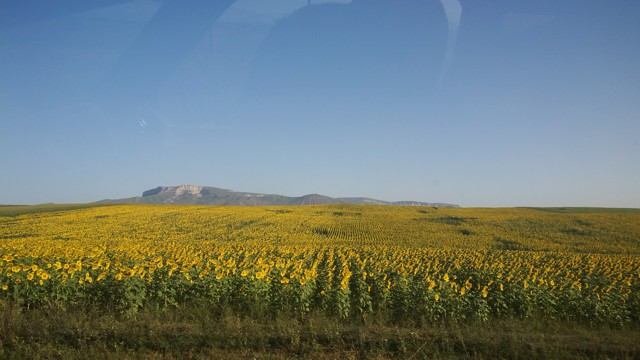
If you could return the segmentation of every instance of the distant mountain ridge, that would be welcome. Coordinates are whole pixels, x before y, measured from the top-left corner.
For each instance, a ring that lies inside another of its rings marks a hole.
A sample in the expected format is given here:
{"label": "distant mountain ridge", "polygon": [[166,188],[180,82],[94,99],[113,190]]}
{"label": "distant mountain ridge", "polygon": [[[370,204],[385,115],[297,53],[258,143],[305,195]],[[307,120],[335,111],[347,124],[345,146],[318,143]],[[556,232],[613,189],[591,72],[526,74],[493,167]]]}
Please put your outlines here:
{"label": "distant mountain ridge", "polygon": [[260,206],[279,205],[309,205],[332,204],[362,204],[385,205],[414,206],[426,206],[457,207],[458,205],[443,203],[432,203],[413,201],[400,201],[390,202],[381,200],[359,197],[352,197],[334,198],[317,194],[310,194],[298,197],[292,197],[274,194],[268,194],[245,192],[237,192],[232,190],[206,186],[190,185],[181,185],[177,186],[161,186],[144,191],[141,196],[119,199],[106,199],[98,202],[122,203],[165,204],[186,204]]}

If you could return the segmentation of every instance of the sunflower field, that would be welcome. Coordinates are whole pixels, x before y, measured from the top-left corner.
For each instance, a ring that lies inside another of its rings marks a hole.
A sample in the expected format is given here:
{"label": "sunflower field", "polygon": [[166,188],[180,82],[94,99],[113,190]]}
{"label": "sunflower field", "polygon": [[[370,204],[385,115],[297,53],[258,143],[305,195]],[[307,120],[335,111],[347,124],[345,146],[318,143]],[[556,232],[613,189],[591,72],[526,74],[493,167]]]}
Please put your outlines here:
{"label": "sunflower field", "polygon": [[187,306],[200,301],[248,316],[268,316],[280,314],[302,318],[311,313],[322,313],[335,318],[358,322],[376,319],[391,323],[419,324],[432,322],[542,317],[552,319],[621,325],[640,323],[640,212],[568,209],[485,209],[340,205],[273,207],[224,207],[156,205],[114,205],[0,217],[0,300],[31,308],[49,304],[84,304],[131,314],[144,307],[163,308]]}

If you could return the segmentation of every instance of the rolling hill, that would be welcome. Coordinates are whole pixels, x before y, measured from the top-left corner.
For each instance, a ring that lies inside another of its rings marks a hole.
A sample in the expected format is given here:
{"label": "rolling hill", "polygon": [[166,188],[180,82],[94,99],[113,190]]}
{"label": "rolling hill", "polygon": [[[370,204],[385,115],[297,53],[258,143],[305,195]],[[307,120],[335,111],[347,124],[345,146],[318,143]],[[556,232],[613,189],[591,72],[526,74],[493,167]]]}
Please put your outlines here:
{"label": "rolling hill", "polygon": [[291,197],[282,195],[245,192],[239,192],[227,189],[206,186],[190,185],[181,185],[177,186],[161,186],[143,192],[141,196],[119,199],[106,199],[98,202],[105,203],[132,203],[155,204],[192,204],[215,205],[238,205],[245,206],[252,205],[256,206],[283,205],[308,205],[331,204],[362,204],[416,206],[429,206],[456,207],[458,205],[442,203],[432,203],[413,201],[400,201],[392,202],[360,197],[349,197],[335,198],[317,194],[310,194],[298,197]]}

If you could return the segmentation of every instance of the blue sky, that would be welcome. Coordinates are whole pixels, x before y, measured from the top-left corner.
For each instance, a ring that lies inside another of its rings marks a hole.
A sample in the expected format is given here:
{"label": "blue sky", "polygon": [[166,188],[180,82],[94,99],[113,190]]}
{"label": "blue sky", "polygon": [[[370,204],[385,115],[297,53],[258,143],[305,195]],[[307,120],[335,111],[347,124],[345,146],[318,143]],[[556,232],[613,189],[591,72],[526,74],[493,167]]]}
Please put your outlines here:
{"label": "blue sky", "polygon": [[294,196],[315,193],[331,196],[364,196],[388,200],[409,200],[456,203],[465,206],[583,206],[640,207],[640,15],[640,5],[634,1],[571,1],[359,0],[347,1],[265,0],[183,1],[172,0],[12,1],[0,3],[0,204],[19,204],[84,202],[133,196],[158,185],[194,184]]}

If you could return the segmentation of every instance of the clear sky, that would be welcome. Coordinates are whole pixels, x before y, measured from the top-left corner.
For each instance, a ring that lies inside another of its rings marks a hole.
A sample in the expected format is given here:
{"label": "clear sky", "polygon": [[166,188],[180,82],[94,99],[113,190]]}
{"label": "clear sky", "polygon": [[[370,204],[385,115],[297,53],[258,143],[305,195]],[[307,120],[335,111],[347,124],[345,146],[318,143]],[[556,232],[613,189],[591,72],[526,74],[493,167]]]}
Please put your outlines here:
{"label": "clear sky", "polygon": [[68,203],[134,196],[156,186],[192,184],[294,196],[315,193],[331,196],[363,196],[381,199],[455,203],[464,206],[581,206],[640,207],[640,1],[552,0],[530,1],[498,0],[357,0],[349,1],[265,0],[63,0],[8,0],[0,3],[0,204]]}

